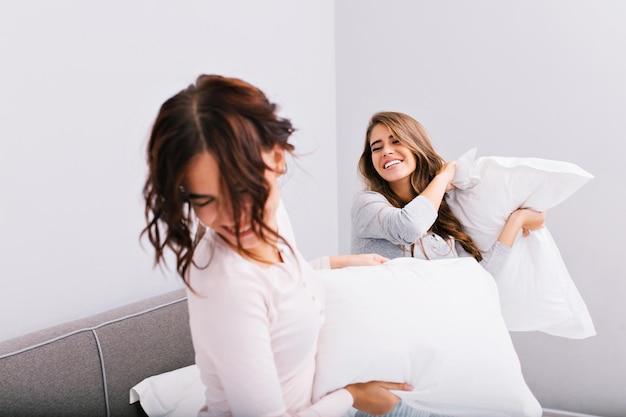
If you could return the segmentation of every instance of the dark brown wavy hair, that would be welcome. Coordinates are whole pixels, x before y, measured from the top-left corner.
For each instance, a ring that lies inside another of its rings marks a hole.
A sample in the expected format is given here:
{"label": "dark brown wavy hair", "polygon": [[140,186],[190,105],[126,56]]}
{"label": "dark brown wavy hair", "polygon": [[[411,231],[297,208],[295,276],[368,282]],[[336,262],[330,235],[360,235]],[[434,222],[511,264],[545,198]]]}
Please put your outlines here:
{"label": "dark brown wavy hair", "polygon": [[255,233],[263,240],[280,238],[264,221],[264,210],[270,191],[270,185],[265,178],[265,172],[268,168],[262,158],[262,152],[278,146],[291,154],[295,148],[288,140],[294,131],[290,120],[277,116],[277,106],[269,100],[260,89],[242,80],[215,75],[200,75],[194,83],[167,100],[162,104],[151,131],[147,148],[148,176],[143,189],[147,225],[140,235],[146,235],[155,250],[155,264],[165,264],[165,254],[167,247],[175,253],[177,271],[188,286],[187,275],[198,239],[193,237],[203,234],[204,230],[195,231],[189,230],[193,227],[192,210],[181,185],[191,158],[205,151],[215,156],[220,170],[220,194],[230,202],[237,238],[237,250],[250,255],[240,244],[239,235],[241,214],[247,202],[251,204],[250,215]]}
{"label": "dark brown wavy hair", "polygon": [[[372,191],[380,193],[395,207],[402,208],[405,204],[392,190],[388,182],[379,175],[373,164],[370,143],[371,130],[377,125],[381,124],[388,128],[395,139],[412,151],[416,158],[417,166],[411,177],[410,182],[415,195],[419,195],[429,184],[443,165],[445,161],[436,153],[423,126],[417,121],[408,115],[397,112],[380,112],[373,115],[370,120],[367,128],[364,148],[359,161],[358,168],[367,188]],[[441,203],[437,218],[430,231],[444,237],[451,236],[461,244],[466,251],[479,261],[482,259],[482,255],[468,234],[464,232],[461,223],[452,212],[444,197]]]}

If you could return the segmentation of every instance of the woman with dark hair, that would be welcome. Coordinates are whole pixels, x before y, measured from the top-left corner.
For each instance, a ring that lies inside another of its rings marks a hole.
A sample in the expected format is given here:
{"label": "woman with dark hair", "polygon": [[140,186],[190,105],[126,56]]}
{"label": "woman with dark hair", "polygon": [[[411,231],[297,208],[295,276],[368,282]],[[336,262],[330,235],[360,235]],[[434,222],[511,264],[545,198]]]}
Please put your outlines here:
{"label": "woman with dark hair", "polygon": [[[164,263],[167,249],[175,254],[177,270],[187,286],[191,334],[201,378],[206,387],[206,403],[199,416],[343,416],[352,406],[369,413],[384,414],[400,401],[390,390],[411,390],[407,384],[376,381],[349,385],[329,394],[313,404],[311,400],[318,334],[324,318],[322,293],[316,284],[312,267],[302,257],[291,238],[290,226],[282,214],[277,180],[286,170],[286,154],[295,150],[289,139],[294,130],[290,121],[277,116],[275,107],[259,89],[241,80],[213,75],[201,75],[195,83],[166,101],[161,107],[151,132],[148,147],[149,174],[144,187],[147,225],[143,232],[156,250],[155,263]],[[327,257],[316,263],[331,267],[380,264],[388,259],[374,254]]]}
{"label": "woman with dark hair", "polygon": [[454,188],[452,184],[456,168],[455,161],[445,162],[435,151],[423,126],[410,116],[397,112],[380,112],[373,115],[367,127],[364,147],[358,166],[367,189],[355,195],[351,211],[352,223],[352,254],[374,252],[389,258],[408,256],[424,259],[433,259],[462,256],[472,256],[494,275],[501,269],[520,230],[526,235],[532,230],[543,227],[547,214],[521,208],[511,213],[495,244],[486,252],[479,251],[449,207],[445,199],[445,192]]}

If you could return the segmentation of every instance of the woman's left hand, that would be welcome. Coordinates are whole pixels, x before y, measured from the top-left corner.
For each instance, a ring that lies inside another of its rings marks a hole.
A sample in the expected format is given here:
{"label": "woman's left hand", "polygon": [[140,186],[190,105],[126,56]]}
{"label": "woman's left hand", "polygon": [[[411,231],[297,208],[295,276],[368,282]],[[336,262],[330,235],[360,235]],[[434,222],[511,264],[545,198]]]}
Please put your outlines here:
{"label": "woman's left hand", "polygon": [[521,217],[521,226],[524,237],[527,237],[531,231],[540,229],[544,227],[547,214],[546,212],[538,212],[531,209],[519,209],[514,213]]}
{"label": "woman's left hand", "polygon": [[521,229],[523,237],[527,237],[531,231],[544,227],[547,214],[546,212],[540,212],[526,208],[521,208],[514,211],[508,218],[498,238],[498,241],[510,247],[512,247],[519,232]]}
{"label": "woman's left hand", "polygon": [[344,388],[353,396],[353,407],[368,414],[377,415],[383,415],[389,413],[400,400],[398,396],[390,392],[390,390],[412,391],[413,387],[409,384],[374,381],[363,383],[356,383],[348,385]]}
{"label": "woman's left hand", "polygon": [[387,262],[389,259],[378,254],[374,253],[369,254],[343,255],[330,256],[330,264],[332,269],[345,267],[350,266],[369,266],[378,265]]}

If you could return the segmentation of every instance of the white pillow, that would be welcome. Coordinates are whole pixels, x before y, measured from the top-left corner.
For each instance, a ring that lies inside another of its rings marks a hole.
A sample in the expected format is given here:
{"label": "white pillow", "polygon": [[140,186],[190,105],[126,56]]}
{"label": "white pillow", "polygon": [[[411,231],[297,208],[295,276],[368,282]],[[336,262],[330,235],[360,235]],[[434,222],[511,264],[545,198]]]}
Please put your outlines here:
{"label": "white pillow", "polygon": [[535,158],[522,158],[487,156],[475,159],[476,148],[468,151],[457,160],[457,171],[452,182],[458,189],[449,193],[448,204],[470,234],[480,250],[488,250],[495,242],[510,213],[521,207],[544,211],[556,206],[562,202],[593,178],[591,174],[574,164],[567,162]]}
{"label": "white pillow", "polygon": [[[475,160],[476,149],[471,149],[457,160],[457,171],[453,182],[458,189],[450,192],[447,201],[451,209],[461,222],[480,250],[486,251],[495,243],[510,213],[521,207],[544,211],[556,206],[566,199],[594,177],[573,163],[534,158],[481,157]],[[559,251],[546,227],[540,231],[532,232],[529,238],[518,237],[503,270],[495,276],[499,288],[503,315],[509,329],[515,331],[542,331],[554,335],[572,338],[583,338],[595,335],[595,330],[585,304],[577,290],[564,264]]]}
{"label": "white pillow", "polygon": [[200,373],[197,365],[191,365],[186,367],[156,375],[144,379],[130,390],[130,404],[139,401],[145,413],[150,417],[185,417],[196,416],[205,403],[205,388],[200,379]]}
{"label": "white pillow", "polygon": [[316,271],[326,292],[325,321],[320,334],[313,394],[314,401],[329,392],[353,383],[374,380],[405,382],[413,384],[413,392],[394,392],[407,401],[412,401],[432,410],[449,410],[451,405],[486,410],[515,417],[538,417],[542,415],[541,407],[525,383],[518,358],[501,314],[497,288],[491,275],[472,258],[457,258],[426,261],[412,258],[398,258],[381,265]]}
{"label": "white pillow", "polygon": [[552,335],[576,339],[586,338],[596,334],[593,323],[584,301],[571,278],[556,244],[547,227],[534,231],[527,237],[518,236],[509,258],[503,268],[495,277],[499,289],[503,316],[510,331],[541,331]]}

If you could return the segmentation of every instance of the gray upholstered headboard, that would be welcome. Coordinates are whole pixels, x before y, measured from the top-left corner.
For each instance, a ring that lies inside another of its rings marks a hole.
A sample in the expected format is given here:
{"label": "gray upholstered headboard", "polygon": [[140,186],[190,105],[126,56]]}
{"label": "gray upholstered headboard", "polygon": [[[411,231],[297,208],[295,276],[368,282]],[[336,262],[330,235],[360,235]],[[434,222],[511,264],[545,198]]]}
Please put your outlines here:
{"label": "gray upholstered headboard", "polygon": [[146,416],[138,403],[129,405],[129,389],[146,377],[190,365],[195,361],[188,323],[188,314],[185,290],[181,289],[82,319],[56,326],[0,343],[0,415],[14,417],[29,416],[97,417]]}

